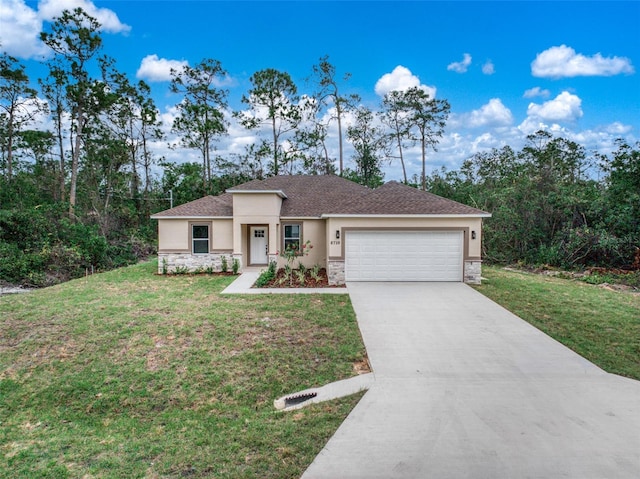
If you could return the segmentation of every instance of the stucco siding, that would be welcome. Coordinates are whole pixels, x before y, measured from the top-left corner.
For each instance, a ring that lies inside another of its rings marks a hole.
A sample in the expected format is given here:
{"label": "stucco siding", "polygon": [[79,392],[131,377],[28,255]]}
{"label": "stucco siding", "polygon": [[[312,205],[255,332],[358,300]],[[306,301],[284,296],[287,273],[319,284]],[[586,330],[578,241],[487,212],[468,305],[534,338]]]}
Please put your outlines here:
{"label": "stucco siding", "polygon": [[188,230],[189,221],[186,219],[175,220],[177,219],[160,219],[158,222],[158,237],[159,251],[190,251],[189,242],[189,235]]}
{"label": "stucco siding", "polygon": [[[341,218],[327,218],[327,241],[329,241],[328,250],[330,258],[344,258],[344,239],[346,231],[356,229],[361,230],[372,229],[370,230],[417,229],[426,230],[430,229],[439,230],[464,230],[466,246],[465,248],[466,258],[480,258],[481,252],[481,230],[482,222],[481,218],[455,218],[393,218],[355,217]],[[475,231],[476,239],[471,239],[471,231]],[[336,231],[340,231],[340,239],[336,238]]]}
{"label": "stucco siding", "polygon": [[215,251],[233,251],[233,220],[229,219],[225,219],[223,220],[213,220],[212,231],[212,244],[211,249]]}
{"label": "stucco siding", "polygon": [[[317,264],[324,268],[327,260],[326,251],[326,227],[325,220],[302,219],[300,220],[290,219],[282,220],[279,229],[278,248],[278,252],[281,251],[283,243],[282,230],[282,225],[294,223],[302,223],[302,239],[303,243],[310,241],[311,248],[308,255],[298,257],[294,263],[296,267],[299,262],[308,267],[312,267]],[[286,264],[286,260],[281,257],[277,258],[278,267],[282,267]]]}

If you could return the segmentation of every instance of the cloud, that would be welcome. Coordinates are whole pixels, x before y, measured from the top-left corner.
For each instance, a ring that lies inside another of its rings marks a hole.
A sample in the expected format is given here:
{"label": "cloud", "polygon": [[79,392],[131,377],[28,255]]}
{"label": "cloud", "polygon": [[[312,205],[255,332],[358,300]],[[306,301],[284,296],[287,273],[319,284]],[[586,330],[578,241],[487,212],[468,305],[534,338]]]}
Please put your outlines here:
{"label": "cloud", "polygon": [[494,98],[477,110],[472,111],[469,115],[468,127],[474,128],[488,126],[504,126],[512,124],[513,120],[513,116],[510,110],[504,106],[500,99]]}
{"label": "cloud", "polygon": [[89,15],[97,19],[101,26],[101,31],[112,33],[126,33],[132,30],[130,26],[122,23],[114,11],[104,8],[98,8],[91,1],[85,0],[42,0],[38,6],[38,11],[39,15],[43,20],[52,21],[57,17],[59,17],[64,10],[72,11],[76,8],[81,8]]}
{"label": "cloud", "polygon": [[487,127],[502,127],[511,125],[514,120],[512,113],[498,98],[494,98],[478,109],[470,112],[451,115],[448,125],[454,129],[461,129]]}
{"label": "cloud", "polygon": [[41,57],[50,54],[50,50],[40,41],[39,36],[42,30],[44,21],[50,22],[60,15],[64,9],[70,10],[80,7],[102,24],[101,30],[110,33],[125,33],[130,31],[131,27],[121,22],[113,11],[105,8],[97,8],[92,2],[85,0],[42,0],[38,5],[38,11],[28,6],[24,0],[1,0],[0,5],[0,43],[4,51],[13,56],[21,58]]}
{"label": "cloud", "polygon": [[447,70],[456,72],[457,73],[465,73],[472,62],[472,58],[470,54],[464,52],[463,60],[460,62],[453,62],[447,66]]}
{"label": "cloud", "polygon": [[409,69],[403,66],[399,65],[390,73],[385,74],[376,82],[375,89],[375,93],[381,97],[383,97],[391,91],[405,91],[410,88],[414,87],[418,87],[425,91],[431,98],[435,98],[436,92],[436,87],[421,84],[419,78],[413,74]]}
{"label": "cloud", "polygon": [[546,89],[541,89],[541,88],[536,86],[536,87],[526,90],[523,95],[524,98],[532,98],[537,97],[548,98],[550,95],[550,91]]}
{"label": "cloud", "polygon": [[146,80],[150,82],[156,82],[171,81],[171,69],[179,71],[184,67],[188,65],[188,61],[171,60],[160,58],[155,54],[148,55],[142,60],[139,68],[136,73],[137,78]]}
{"label": "cloud", "polygon": [[634,73],[634,69],[629,59],[622,57],[611,57],[605,58],[599,53],[589,57],[579,54],[572,48],[565,45],[552,47],[538,54],[535,60],[531,63],[532,75],[536,77],[552,78],[556,78],[583,76],[611,76],[623,73],[628,74]]}
{"label": "cloud", "polygon": [[582,100],[577,96],[565,91],[564,91],[554,99],[546,102],[540,105],[535,103],[530,103],[527,110],[527,115],[533,118],[540,119],[544,121],[573,121],[583,116],[583,112],[581,108],[581,104]]}
{"label": "cloud", "polygon": [[26,6],[23,0],[3,0],[0,4],[0,41],[2,49],[12,56],[23,58],[29,58],[44,55],[48,53],[48,49],[38,38],[39,34],[42,29],[42,21],[39,17],[36,11]]}
{"label": "cloud", "polygon": [[612,135],[625,135],[631,132],[633,128],[629,125],[625,125],[619,122],[615,122],[606,126],[604,129],[606,132]]}
{"label": "cloud", "polygon": [[487,75],[491,75],[495,73],[495,68],[493,63],[490,59],[482,66],[482,70],[483,74]]}

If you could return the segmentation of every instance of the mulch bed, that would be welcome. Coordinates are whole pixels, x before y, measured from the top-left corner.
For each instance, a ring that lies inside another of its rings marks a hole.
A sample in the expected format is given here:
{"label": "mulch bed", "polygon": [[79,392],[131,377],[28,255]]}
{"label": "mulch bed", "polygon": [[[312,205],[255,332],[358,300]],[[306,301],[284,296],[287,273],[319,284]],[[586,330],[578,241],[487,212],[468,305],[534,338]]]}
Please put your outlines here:
{"label": "mulch bed", "polygon": [[291,281],[287,280],[283,267],[277,271],[275,278],[262,287],[265,288],[325,288],[346,287],[343,285],[329,285],[326,269],[320,269],[317,280],[313,278],[310,271],[306,271],[304,283],[300,282],[294,271],[291,276]]}

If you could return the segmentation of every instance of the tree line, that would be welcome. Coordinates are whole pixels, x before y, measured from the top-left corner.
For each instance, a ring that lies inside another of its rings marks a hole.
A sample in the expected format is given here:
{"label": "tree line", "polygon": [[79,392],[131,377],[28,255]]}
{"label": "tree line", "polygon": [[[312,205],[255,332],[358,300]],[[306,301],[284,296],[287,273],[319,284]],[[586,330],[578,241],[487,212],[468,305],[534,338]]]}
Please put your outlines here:
{"label": "tree line", "polygon": [[[314,92],[302,95],[289,73],[268,68],[252,74],[249,89],[242,97],[243,111],[230,111],[225,83],[228,75],[219,61],[207,57],[195,65],[172,71],[169,90],[179,98],[171,130],[179,140],[169,147],[195,151],[200,162],[175,163],[158,156],[153,146],[168,141],[148,84],[143,81],[134,82],[117,69],[117,61],[103,54],[99,22],[80,8],[64,12],[40,36],[52,52],[46,77],[38,79],[36,90],[19,61],[5,53],[0,56],[0,280],[45,285],[82,274],[90,268],[104,269],[129,263],[153,251],[155,228],[149,214],[169,207],[169,194],[176,205],[210,194],[217,194],[241,182],[276,174],[338,174],[372,188],[383,183],[382,163],[399,162],[405,183],[493,212],[494,217],[486,221],[485,256],[493,261],[546,261],[576,266],[590,260],[624,264],[638,234],[638,171],[638,148],[621,143],[611,158],[599,157],[596,164],[578,144],[540,132],[520,153],[507,148],[474,156],[457,171],[426,172],[428,150],[437,148],[451,110],[448,101],[432,98],[420,87],[387,93],[376,112],[362,105],[357,94],[344,93],[350,74],[340,76],[326,55],[312,66],[307,82]],[[226,135],[232,118],[258,138],[240,154],[221,156],[215,146]],[[407,177],[405,152],[415,145],[421,153],[421,174]],[[334,124],[337,129],[338,157],[330,155],[329,131]],[[590,239],[589,253],[572,252],[587,234]],[[592,180],[587,171],[596,167],[605,175],[600,181]],[[344,156],[344,142],[351,144],[350,169]],[[49,130],[33,122],[44,115],[49,119]]]}

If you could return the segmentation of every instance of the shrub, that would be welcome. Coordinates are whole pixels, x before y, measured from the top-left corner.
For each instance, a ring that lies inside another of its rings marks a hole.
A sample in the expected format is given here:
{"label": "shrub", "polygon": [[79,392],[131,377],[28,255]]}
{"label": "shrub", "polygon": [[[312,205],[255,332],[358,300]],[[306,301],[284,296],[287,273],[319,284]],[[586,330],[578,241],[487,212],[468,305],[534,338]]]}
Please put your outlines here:
{"label": "shrub", "polygon": [[[234,258],[232,262],[232,270],[233,274],[238,274],[240,263],[238,259],[236,258]],[[275,265],[275,264],[273,261],[272,263]],[[268,266],[271,267],[271,264]]]}
{"label": "shrub", "polygon": [[221,258],[221,270],[224,274],[225,273],[228,271],[228,264],[227,259],[225,255],[222,255]]}

